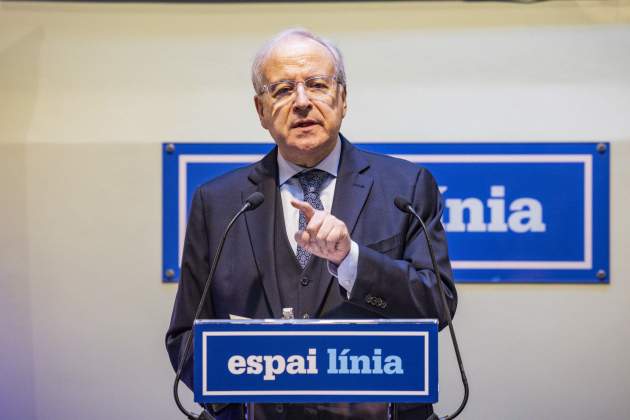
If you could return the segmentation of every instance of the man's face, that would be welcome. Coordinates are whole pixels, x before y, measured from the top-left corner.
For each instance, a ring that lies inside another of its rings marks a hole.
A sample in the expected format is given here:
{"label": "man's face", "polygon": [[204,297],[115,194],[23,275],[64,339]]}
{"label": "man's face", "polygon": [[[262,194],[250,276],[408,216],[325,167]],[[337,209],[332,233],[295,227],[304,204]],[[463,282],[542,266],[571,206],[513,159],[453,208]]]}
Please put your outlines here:
{"label": "man's face", "polygon": [[[327,156],[333,149],[336,143],[341,123],[346,111],[346,93],[344,88],[333,80],[328,94],[317,94],[303,83],[298,83],[291,95],[274,96],[269,91],[254,97],[255,103],[262,126],[270,132],[285,159],[302,166],[313,167]],[[277,45],[271,52],[262,67],[263,83],[268,85],[285,80],[302,82],[314,76],[333,77],[335,73],[333,58],[327,49],[313,40],[300,38],[290,38]]]}

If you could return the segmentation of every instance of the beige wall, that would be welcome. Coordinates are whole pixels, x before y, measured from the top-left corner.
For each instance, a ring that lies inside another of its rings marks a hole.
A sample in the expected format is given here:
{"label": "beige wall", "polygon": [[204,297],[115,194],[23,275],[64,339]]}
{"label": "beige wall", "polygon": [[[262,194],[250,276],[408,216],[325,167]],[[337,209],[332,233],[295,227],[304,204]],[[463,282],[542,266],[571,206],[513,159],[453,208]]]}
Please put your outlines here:
{"label": "beige wall", "polygon": [[[304,25],[337,41],[346,56],[350,85],[349,112],[343,131],[357,141],[546,141],[611,140],[611,282],[610,286],[459,285],[461,299],[456,322],[473,391],[465,419],[558,419],[624,418],[629,411],[630,366],[626,357],[630,344],[629,223],[622,219],[630,212],[627,184],[630,180],[630,0],[594,2],[553,1],[534,5],[470,3],[396,3],[279,5],[197,5],[0,3],[0,338],[0,418],[67,420],[88,412],[93,419],[178,418],[170,394],[172,374],[163,345],[163,335],[168,324],[175,286],[161,284],[161,143],[168,141],[254,141],[269,140],[256,121],[248,72],[249,60],[264,39],[287,26]],[[441,414],[457,406],[461,391],[446,333],[441,337]]]}

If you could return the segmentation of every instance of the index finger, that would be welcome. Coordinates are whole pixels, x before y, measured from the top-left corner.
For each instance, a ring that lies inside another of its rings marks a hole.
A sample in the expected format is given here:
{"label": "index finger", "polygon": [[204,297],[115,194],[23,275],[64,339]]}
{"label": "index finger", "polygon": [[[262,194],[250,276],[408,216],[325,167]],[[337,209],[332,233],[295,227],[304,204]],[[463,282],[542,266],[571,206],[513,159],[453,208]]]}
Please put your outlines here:
{"label": "index finger", "polygon": [[308,222],[313,217],[315,213],[315,209],[308,203],[307,202],[295,199],[291,199],[290,202],[293,207],[303,212]]}

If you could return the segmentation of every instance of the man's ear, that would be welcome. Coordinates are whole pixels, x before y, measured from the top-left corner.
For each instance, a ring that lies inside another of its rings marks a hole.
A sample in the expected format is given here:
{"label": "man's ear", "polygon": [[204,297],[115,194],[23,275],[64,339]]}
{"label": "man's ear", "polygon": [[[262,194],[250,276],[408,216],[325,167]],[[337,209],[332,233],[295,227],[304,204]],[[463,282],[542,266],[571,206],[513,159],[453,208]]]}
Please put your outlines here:
{"label": "man's ear", "polygon": [[346,88],[344,85],[341,94],[342,95],[341,97],[343,106],[342,113],[342,118],[345,117],[347,109],[347,95]]}
{"label": "man's ear", "polygon": [[258,114],[261,125],[264,129],[267,129],[264,112],[264,105],[262,100],[260,96],[259,95],[255,95],[254,97],[254,101],[257,113]]}

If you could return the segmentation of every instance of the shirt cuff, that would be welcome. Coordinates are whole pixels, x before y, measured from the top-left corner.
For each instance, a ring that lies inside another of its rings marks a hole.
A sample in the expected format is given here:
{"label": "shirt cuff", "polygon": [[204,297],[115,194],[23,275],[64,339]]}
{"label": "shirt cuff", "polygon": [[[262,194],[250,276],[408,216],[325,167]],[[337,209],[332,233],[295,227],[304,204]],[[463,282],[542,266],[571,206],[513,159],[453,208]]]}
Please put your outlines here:
{"label": "shirt cuff", "polygon": [[340,285],[346,290],[348,298],[349,298],[357,276],[357,271],[359,255],[359,249],[358,245],[355,241],[351,241],[351,246],[348,254],[338,266],[328,260],[328,269],[331,274],[336,277]]}

